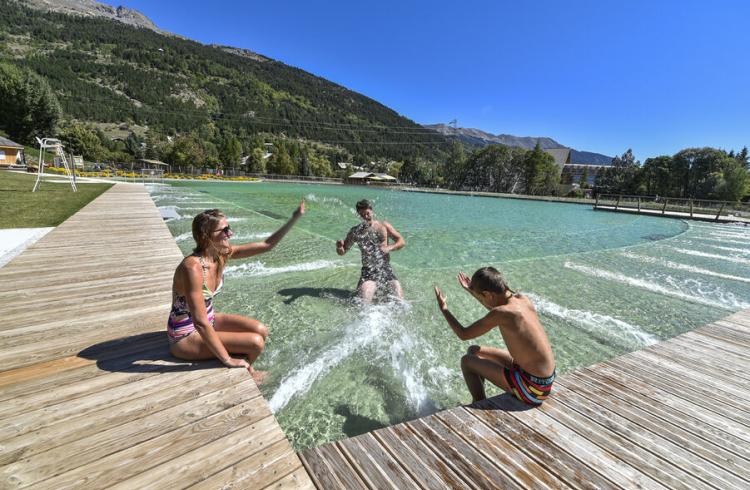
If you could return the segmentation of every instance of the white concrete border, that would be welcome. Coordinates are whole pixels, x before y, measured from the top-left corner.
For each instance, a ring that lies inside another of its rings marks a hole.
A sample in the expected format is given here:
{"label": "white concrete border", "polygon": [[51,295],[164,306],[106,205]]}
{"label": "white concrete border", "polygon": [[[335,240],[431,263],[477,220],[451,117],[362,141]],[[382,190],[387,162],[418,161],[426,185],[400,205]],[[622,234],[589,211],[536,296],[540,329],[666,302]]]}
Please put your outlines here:
{"label": "white concrete border", "polygon": [[0,229],[0,267],[2,267],[22,252],[28,247],[40,239],[55,227],[46,227],[44,228]]}

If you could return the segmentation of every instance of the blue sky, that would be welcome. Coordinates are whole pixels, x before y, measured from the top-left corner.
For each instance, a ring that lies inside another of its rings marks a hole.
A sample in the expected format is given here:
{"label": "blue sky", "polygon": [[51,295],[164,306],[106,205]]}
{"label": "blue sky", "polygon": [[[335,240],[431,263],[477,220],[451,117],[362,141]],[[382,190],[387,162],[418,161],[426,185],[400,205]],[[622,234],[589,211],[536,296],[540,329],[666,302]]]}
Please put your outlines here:
{"label": "blue sky", "polygon": [[203,42],[243,47],[300,68],[371,97],[421,124],[458,120],[459,126],[522,136],[547,136],[576,149],[616,155],[632,147],[638,159],[673,153],[685,147],[708,146],[734,150],[750,144],[750,1],[597,0],[479,1],[331,1],[128,0],[124,5],[141,11],[163,29]]}

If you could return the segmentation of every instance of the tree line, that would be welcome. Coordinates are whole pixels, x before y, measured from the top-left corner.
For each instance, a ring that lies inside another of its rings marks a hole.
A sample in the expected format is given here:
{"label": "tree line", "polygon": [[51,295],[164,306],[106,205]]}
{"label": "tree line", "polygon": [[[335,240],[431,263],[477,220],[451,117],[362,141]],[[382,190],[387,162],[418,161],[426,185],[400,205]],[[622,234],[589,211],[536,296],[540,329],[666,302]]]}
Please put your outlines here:
{"label": "tree line", "polygon": [[737,201],[747,197],[750,192],[750,162],[747,146],[737,153],[708,147],[683,149],[671,156],[665,155],[646,159],[642,165],[634,157],[630,149],[622,155],[613,159],[612,165],[601,172],[596,181],[596,191],[604,193],[642,195],[715,200]]}

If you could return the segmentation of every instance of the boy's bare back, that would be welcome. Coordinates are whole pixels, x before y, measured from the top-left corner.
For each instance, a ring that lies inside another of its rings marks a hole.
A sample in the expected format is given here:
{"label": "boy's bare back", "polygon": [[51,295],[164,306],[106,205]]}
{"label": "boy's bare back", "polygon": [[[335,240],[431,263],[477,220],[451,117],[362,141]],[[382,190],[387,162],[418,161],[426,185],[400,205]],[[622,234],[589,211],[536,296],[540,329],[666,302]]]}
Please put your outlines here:
{"label": "boy's bare back", "polygon": [[496,321],[508,350],[515,363],[530,374],[541,377],[551,376],[555,369],[555,359],[548,338],[540,322],[534,306],[527,296],[515,294],[508,299],[508,303],[491,309],[488,315]]}

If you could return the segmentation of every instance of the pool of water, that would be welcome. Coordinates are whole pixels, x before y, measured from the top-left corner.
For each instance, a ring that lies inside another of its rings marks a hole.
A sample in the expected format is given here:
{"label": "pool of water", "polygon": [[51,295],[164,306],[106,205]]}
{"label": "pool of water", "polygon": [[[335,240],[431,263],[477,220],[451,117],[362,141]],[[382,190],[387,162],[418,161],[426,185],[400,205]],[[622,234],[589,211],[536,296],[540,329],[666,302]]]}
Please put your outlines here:
{"label": "pool of water", "polygon": [[[228,263],[225,290],[217,299],[218,310],[256,317],[268,325],[272,333],[257,367],[270,373],[261,389],[296,450],[386,426],[471,401],[460,374],[459,359],[471,343],[504,346],[497,330],[469,343],[457,340],[437,309],[432,288],[436,284],[446,292],[451,310],[465,325],[484,314],[484,308],[461,289],[455,278],[459,271],[471,272],[488,264],[503,271],[511,287],[529,295],[534,300],[555,352],[559,374],[595,363],[674,336],[750,306],[750,228],[603,212],[582,205],[393,191],[360,187],[294,184],[176,183],[149,187],[156,205],[172,209],[178,217],[167,223],[185,255],[194,247],[190,233],[191,218],[202,209],[217,207],[225,212],[237,234],[233,242],[262,240],[282,224],[303,197],[308,212],[274,251],[246,260]],[[350,227],[359,222],[353,204],[364,197],[373,201],[377,218],[390,221],[406,239],[407,247],[392,254],[392,265],[403,286],[407,302],[359,306],[352,296],[359,276],[360,260],[356,247],[342,258],[335,253],[335,240],[343,238]]]}

